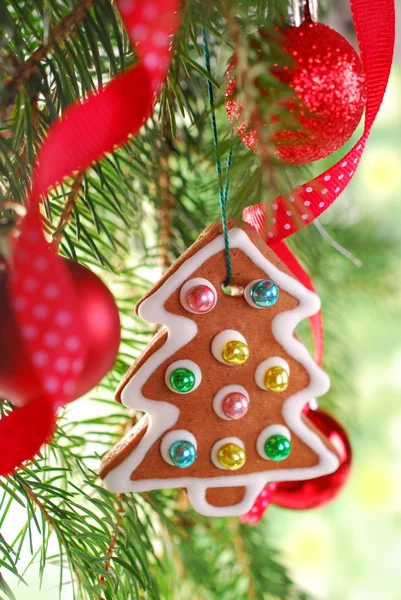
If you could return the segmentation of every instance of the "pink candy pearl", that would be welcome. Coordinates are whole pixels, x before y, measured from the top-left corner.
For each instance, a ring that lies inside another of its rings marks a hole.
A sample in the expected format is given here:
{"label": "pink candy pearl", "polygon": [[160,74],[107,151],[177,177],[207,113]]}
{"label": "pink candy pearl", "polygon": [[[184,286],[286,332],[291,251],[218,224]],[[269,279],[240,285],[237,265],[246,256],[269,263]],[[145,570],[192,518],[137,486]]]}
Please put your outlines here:
{"label": "pink candy pearl", "polygon": [[205,285],[199,285],[193,287],[188,291],[187,296],[187,302],[190,309],[197,313],[205,313],[209,311],[214,307],[215,303],[215,294],[213,290]]}
{"label": "pink candy pearl", "polygon": [[241,393],[237,392],[229,393],[223,400],[222,405],[222,410],[226,417],[235,420],[242,418],[246,414],[248,410],[249,405],[249,401],[247,397]]}

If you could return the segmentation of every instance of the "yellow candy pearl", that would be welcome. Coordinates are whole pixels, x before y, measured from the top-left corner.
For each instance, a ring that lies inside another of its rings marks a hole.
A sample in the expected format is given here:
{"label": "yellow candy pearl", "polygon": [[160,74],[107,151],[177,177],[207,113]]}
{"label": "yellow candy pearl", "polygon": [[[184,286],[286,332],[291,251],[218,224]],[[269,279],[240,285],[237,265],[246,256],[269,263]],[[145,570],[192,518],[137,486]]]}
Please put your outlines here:
{"label": "yellow candy pearl", "polygon": [[282,367],[277,366],[273,366],[268,369],[265,374],[264,379],[264,384],[267,390],[274,392],[281,392],[287,389],[289,381],[289,377],[287,371]]}
{"label": "yellow candy pearl", "polygon": [[250,353],[248,346],[243,342],[233,340],[235,341],[229,341],[224,347],[222,353],[222,357],[225,362],[231,365],[242,365],[248,360]]}
{"label": "yellow candy pearl", "polygon": [[229,470],[237,470],[244,466],[246,459],[246,454],[244,449],[234,443],[227,443],[219,448],[217,455],[219,461],[221,465],[225,468]]}

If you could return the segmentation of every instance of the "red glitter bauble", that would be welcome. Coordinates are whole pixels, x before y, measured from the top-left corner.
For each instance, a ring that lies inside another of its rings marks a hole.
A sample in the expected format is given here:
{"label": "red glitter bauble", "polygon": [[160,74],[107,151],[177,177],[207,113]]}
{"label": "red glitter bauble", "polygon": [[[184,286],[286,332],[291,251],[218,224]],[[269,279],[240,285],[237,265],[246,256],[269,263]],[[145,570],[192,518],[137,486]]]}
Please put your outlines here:
{"label": "red glitter bauble", "polygon": [[[294,92],[292,97],[279,100],[276,115],[267,122],[261,113],[253,114],[248,122],[241,118],[244,107],[237,99],[237,81],[230,75],[237,60],[234,55],[227,72],[229,82],[224,95],[227,113],[242,141],[257,154],[266,155],[266,148],[260,139],[260,128],[266,129],[268,140],[274,144],[276,157],[287,163],[305,164],[324,158],[340,148],[351,136],[361,119],[366,101],[365,77],[361,61],[356,51],[344,37],[326,25],[305,21],[300,27],[286,27],[277,31],[282,34],[281,43],[285,66],[276,62],[272,65],[262,51],[258,51],[259,60],[266,63],[266,69]],[[273,92],[263,86],[257,79],[254,83],[260,93],[261,100],[268,101]],[[260,35],[268,40],[267,34],[261,31]]]}
{"label": "red glitter bauble", "polygon": [[[97,385],[112,367],[116,359],[120,341],[120,328],[119,313],[113,296],[101,279],[87,268],[71,260],[64,259],[72,277],[79,305],[79,309],[83,330],[88,346],[85,365],[75,392],[67,400],[72,400],[81,396]],[[17,406],[22,406],[41,396],[43,390],[35,369],[25,348],[8,292],[7,273],[3,272],[0,276],[0,396],[8,400]]]}
{"label": "red glitter bauble", "polygon": [[307,418],[317,429],[325,435],[337,451],[340,459],[340,465],[334,473],[306,481],[282,482],[275,484],[275,488],[272,492],[270,502],[281,507],[300,510],[321,507],[335,498],[343,489],[350,475],[352,455],[351,448],[347,434],[338,422],[325,411],[319,409],[315,411],[308,411]]}

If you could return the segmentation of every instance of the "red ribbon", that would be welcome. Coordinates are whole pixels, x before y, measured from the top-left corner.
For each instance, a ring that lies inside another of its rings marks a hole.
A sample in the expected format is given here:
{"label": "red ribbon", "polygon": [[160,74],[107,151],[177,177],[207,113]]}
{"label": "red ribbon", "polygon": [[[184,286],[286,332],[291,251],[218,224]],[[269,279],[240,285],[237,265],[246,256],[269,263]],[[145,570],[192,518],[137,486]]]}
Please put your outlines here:
{"label": "red ribbon", "polygon": [[[266,224],[266,215],[263,203],[245,208],[243,215],[244,220],[254,226],[260,235],[267,236],[267,242],[297,278],[309,289],[314,290],[312,281],[295,257],[282,241],[285,238],[299,230],[321,215],[338,197],[348,184],[355,172],[360,160],[382,102],[390,74],[394,49],[395,35],[395,19],[394,0],[350,0],[362,61],[366,75],[367,97],[364,131],[360,139],[346,156],[329,169],[311,181],[294,190],[290,194],[276,198],[274,204],[274,220]],[[258,497],[252,509],[242,517],[242,521],[257,525],[270,503],[274,501],[274,493],[281,483],[273,483],[268,485]],[[323,353],[323,325],[321,311],[310,319],[315,348],[316,363],[321,364]],[[289,206],[293,215],[290,220],[287,213]]]}
{"label": "red ribbon", "polygon": [[53,253],[43,233],[39,209],[41,197],[65,178],[86,169],[116,147],[125,143],[130,135],[135,135],[152,112],[154,97],[165,78],[171,60],[172,38],[178,27],[179,0],[166,0],[150,3],[146,0],[118,0],[118,6],[128,33],[139,58],[139,64],[118,76],[102,89],[89,95],[86,100],[72,105],[50,128],[36,160],[31,191],[28,198],[28,211],[15,244],[9,290],[18,323],[24,343],[43,388],[43,396],[0,420],[0,476],[9,473],[25,460],[32,458],[42,443],[51,436],[54,428],[56,410],[72,396],[84,368],[87,350],[79,312],[79,300],[76,296],[71,277],[60,257]]}

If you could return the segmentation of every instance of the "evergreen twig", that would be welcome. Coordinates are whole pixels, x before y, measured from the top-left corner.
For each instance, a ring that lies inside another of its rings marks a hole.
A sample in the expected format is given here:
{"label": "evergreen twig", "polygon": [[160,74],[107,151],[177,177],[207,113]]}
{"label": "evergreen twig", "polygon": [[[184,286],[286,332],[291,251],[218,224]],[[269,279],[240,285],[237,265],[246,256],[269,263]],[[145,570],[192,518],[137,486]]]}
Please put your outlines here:
{"label": "evergreen twig", "polygon": [[21,64],[17,62],[12,54],[2,60],[6,61],[12,61],[15,74],[6,83],[8,89],[7,98],[8,98],[7,105],[11,105],[14,101],[17,93],[22,87],[33,75],[37,73],[41,64],[46,57],[54,48],[58,44],[65,38],[72,33],[74,29],[83,19],[89,10],[94,4],[96,0],[80,0],[80,2],[64,17],[56,24],[49,34],[47,42],[40,45],[31,55],[28,59]]}
{"label": "evergreen twig", "polygon": [[167,270],[171,264],[170,255],[170,249],[172,233],[172,226],[171,228],[172,217],[171,213],[174,205],[174,201],[169,188],[169,168],[167,159],[163,156],[160,161],[161,167],[160,179],[161,201],[161,215],[160,238],[161,263],[163,271]]}
{"label": "evergreen twig", "polygon": [[76,177],[74,182],[72,186],[63,210],[59,217],[59,219],[54,232],[53,233],[53,240],[52,242],[56,250],[59,246],[63,237],[64,232],[68,224],[73,213],[74,207],[77,200],[79,196],[84,178],[84,173],[80,172]]}

